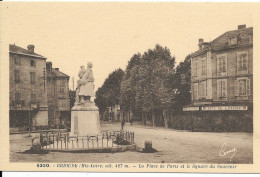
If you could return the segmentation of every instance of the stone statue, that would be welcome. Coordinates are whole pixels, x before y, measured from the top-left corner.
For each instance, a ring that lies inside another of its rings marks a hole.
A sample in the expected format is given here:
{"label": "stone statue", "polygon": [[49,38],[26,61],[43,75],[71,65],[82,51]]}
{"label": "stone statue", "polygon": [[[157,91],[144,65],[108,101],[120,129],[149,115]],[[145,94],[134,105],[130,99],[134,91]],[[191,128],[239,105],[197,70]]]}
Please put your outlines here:
{"label": "stone statue", "polygon": [[94,79],[92,69],[92,63],[88,62],[86,70],[84,66],[81,66],[78,74],[79,80],[77,81],[76,94],[76,100],[75,104],[71,109],[71,129],[70,136],[78,136],[97,135],[100,131],[99,111],[98,107],[96,107],[94,102],[91,101],[91,96],[93,99],[94,95]]}
{"label": "stone statue", "polygon": [[77,80],[76,93],[76,97],[75,104],[79,104],[79,94],[78,96],[79,93],[80,81],[82,78],[85,72],[85,66],[83,65],[79,67],[81,68],[78,74],[79,78],[78,82]]}
{"label": "stone statue", "polygon": [[86,70],[84,66],[81,66],[81,68],[78,74],[79,78],[78,82],[77,80],[76,96],[76,100],[75,104],[83,104],[87,102],[91,102],[90,99],[92,97],[94,97],[94,79],[92,70],[92,66],[93,66],[91,62],[90,61],[87,65],[87,69]]}

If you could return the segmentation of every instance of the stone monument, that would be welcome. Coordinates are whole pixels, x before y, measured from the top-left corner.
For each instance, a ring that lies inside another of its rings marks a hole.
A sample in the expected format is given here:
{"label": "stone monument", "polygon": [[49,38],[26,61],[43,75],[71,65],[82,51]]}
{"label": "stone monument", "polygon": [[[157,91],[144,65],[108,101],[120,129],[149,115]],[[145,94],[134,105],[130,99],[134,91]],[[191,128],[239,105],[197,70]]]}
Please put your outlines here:
{"label": "stone monument", "polygon": [[71,111],[71,131],[70,136],[77,136],[97,135],[100,131],[99,111],[95,104],[91,99],[95,96],[94,93],[94,79],[92,69],[93,64],[90,61],[87,65],[87,69],[86,70],[84,66],[81,66],[81,68],[78,74],[79,78],[77,82],[76,95],[76,100],[74,106]]}

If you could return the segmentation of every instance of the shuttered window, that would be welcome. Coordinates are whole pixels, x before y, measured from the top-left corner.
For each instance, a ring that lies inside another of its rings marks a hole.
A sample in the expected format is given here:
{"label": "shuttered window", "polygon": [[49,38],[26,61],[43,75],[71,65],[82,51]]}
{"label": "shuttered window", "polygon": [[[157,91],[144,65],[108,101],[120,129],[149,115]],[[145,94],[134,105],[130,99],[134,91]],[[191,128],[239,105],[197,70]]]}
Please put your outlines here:
{"label": "shuttered window", "polygon": [[250,79],[248,78],[238,78],[235,82],[235,96],[247,96],[251,94],[250,81]]}
{"label": "shuttered window", "polygon": [[193,64],[193,76],[197,76],[198,74],[198,61],[194,61]]}
{"label": "shuttered window", "polygon": [[206,81],[202,81],[204,82],[201,82],[200,87],[200,93],[201,93],[200,97],[205,98],[207,94],[206,93]]}
{"label": "shuttered window", "polygon": [[30,72],[30,82],[31,84],[35,84],[36,83],[36,79],[35,76],[36,78],[36,73],[34,72]]}
{"label": "shuttered window", "polygon": [[35,93],[31,93],[31,102],[36,102],[36,94]]}
{"label": "shuttered window", "polygon": [[221,79],[217,80],[217,88],[218,98],[226,98],[227,96],[227,80],[225,79]]}
{"label": "shuttered window", "polygon": [[193,99],[196,100],[198,99],[198,83],[194,83],[193,86]]}
{"label": "shuttered window", "polygon": [[239,72],[243,71],[247,71],[248,69],[248,54],[245,50],[245,52],[238,52],[237,55],[237,71]]}
{"label": "shuttered window", "polygon": [[65,83],[63,82],[61,82],[59,88],[60,94],[64,94],[65,90]]}
{"label": "shuttered window", "polygon": [[18,70],[14,70],[14,82],[16,83],[20,83],[20,71]]}
{"label": "shuttered window", "polygon": [[21,58],[20,58],[17,56],[13,56],[14,60],[14,64],[17,65],[21,65]]}
{"label": "shuttered window", "polygon": [[223,55],[218,55],[217,58],[217,70],[218,76],[226,76],[227,72],[227,55],[225,54],[221,54]]}
{"label": "shuttered window", "polygon": [[202,58],[204,59],[201,59],[202,73],[200,74],[205,75],[206,75],[206,58]]}
{"label": "shuttered window", "polygon": [[21,93],[15,93],[15,102],[16,104],[20,104],[21,102]]}

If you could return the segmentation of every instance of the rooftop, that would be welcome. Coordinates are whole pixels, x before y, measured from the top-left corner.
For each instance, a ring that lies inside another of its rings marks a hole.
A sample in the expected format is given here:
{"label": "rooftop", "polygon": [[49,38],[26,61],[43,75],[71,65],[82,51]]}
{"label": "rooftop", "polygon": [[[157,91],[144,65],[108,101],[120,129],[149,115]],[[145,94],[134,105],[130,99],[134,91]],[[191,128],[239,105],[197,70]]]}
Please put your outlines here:
{"label": "rooftop", "polygon": [[30,56],[38,58],[46,59],[47,58],[43,56],[28,50],[21,47],[17,46],[14,44],[9,44],[9,51],[10,53],[14,53],[22,55]]}
{"label": "rooftop", "polygon": [[[236,30],[234,30],[226,32],[218,37],[212,41],[208,43],[209,45],[201,50],[197,50],[197,51],[191,54],[191,57],[194,57],[199,55],[209,50],[220,50],[224,49],[240,47],[244,46],[253,45],[251,44],[253,43],[248,40],[243,40],[245,39],[249,36],[247,35],[253,35],[253,27],[248,27],[250,28],[244,28]],[[237,44],[229,44],[228,42],[231,37],[237,37]]]}
{"label": "rooftop", "polygon": [[54,68],[53,69],[52,67],[51,72],[47,72],[47,77],[60,77],[69,78],[69,76],[58,70]]}

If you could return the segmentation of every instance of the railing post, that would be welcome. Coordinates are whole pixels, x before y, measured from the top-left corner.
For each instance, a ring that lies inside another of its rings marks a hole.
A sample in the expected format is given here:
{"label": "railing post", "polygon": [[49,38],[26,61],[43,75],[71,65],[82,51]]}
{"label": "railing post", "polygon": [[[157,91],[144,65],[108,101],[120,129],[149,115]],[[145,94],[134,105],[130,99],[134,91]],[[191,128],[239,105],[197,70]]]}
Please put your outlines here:
{"label": "railing post", "polygon": [[102,149],[103,147],[103,138],[104,138],[102,134]]}
{"label": "railing post", "polygon": [[58,134],[56,138],[57,142],[57,150],[58,148]]}
{"label": "railing post", "polygon": [[66,142],[67,138],[67,134],[65,134],[64,142],[65,144],[65,149],[67,149],[67,145]]}
{"label": "railing post", "polygon": [[87,134],[87,146],[89,150],[89,138]]}
{"label": "railing post", "polygon": [[97,136],[97,148],[99,148],[98,137],[98,133]]}
{"label": "railing post", "polygon": [[79,141],[78,136],[77,134],[77,141],[76,139],[77,143],[77,148],[79,148],[79,143],[78,139]]}

